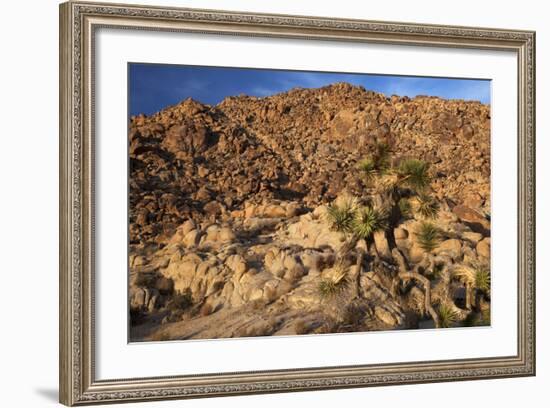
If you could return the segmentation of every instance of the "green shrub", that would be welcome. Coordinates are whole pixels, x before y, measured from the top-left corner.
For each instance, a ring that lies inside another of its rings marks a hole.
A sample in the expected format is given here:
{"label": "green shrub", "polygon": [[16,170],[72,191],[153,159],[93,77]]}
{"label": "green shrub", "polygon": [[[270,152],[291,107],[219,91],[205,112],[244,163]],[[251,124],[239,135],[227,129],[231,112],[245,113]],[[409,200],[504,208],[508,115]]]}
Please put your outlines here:
{"label": "green shrub", "polygon": [[490,272],[486,266],[482,265],[476,265],[475,272],[474,287],[484,293],[489,294],[491,286],[491,279]]}
{"label": "green shrub", "polygon": [[375,232],[379,230],[386,230],[388,226],[387,216],[385,212],[369,206],[366,206],[359,209],[356,214],[353,223],[353,231],[356,236],[363,239],[367,239]]}
{"label": "green shrub", "polygon": [[429,165],[424,161],[416,159],[406,159],[401,162],[397,170],[402,178],[402,183],[415,191],[421,191],[428,187],[431,181],[428,173]]}
{"label": "green shrub", "polygon": [[341,203],[335,202],[331,203],[327,208],[327,219],[332,229],[340,232],[347,233],[351,233],[353,230],[353,223],[355,216],[355,210],[354,203],[350,200],[345,200]]}
{"label": "green shrub", "polygon": [[425,194],[420,194],[417,198],[417,210],[420,215],[425,218],[436,218],[439,211],[440,206],[436,199],[429,195]]}
{"label": "green shrub", "polygon": [[366,176],[366,177],[369,181],[375,176],[377,172],[376,165],[373,159],[371,158],[365,158],[358,162],[357,168]]}
{"label": "green shrub", "polygon": [[458,315],[453,308],[445,304],[441,304],[439,307],[439,313],[440,327],[445,328],[451,327],[457,323],[458,319]]}
{"label": "green shrub", "polygon": [[429,222],[422,222],[418,231],[415,235],[417,236],[417,241],[420,247],[426,251],[430,252],[436,248],[439,244],[441,238],[441,234],[439,229],[433,224]]}
{"label": "green shrub", "polygon": [[318,288],[318,292],[322,299],[333,299],[340,296],[348,287],[347,271],[343,268],[337,267],[335,271],[334,275],[327,278],[322,279],[319,283]]}
{"label": "green shrub", "polygon": [[460,265],[455,268],[453,272],[453,277],[456,278],[465,284],[470,286],[486,294],[490,294],[491,278],[489,269],[485,264],[475,263],[471,265]]}

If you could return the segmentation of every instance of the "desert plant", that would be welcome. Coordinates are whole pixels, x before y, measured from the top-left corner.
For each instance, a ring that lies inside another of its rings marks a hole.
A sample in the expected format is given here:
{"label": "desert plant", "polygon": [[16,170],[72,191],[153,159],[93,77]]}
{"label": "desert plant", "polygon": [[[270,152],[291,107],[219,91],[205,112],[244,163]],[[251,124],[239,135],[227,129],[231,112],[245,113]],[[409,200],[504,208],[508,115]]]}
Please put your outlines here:
{"label": "desert plant", "polygon": [[486,295],[490,295],[490,273],[488,268],[483,264],[475,263],[471,265],[460,265],[453,270],[452,274],[453,278],[457,279],[463,283],[465,287],[466,297],[466,302],[465,306],[469,311],[472,307],[472,299],[478,300],[474,293],[482,293]]}
{"label": "desert plant", "polygon": [[417,192],[423,191],[430,183],[430,177],[428,172],[429,166],[426,162],[416,159],[404,159],[399,165],[397,172],[401,177],[401,182],[406,186]]}
{"label": "desert plant", "polygon": [[439,229],[433,224],[429,222],[422,222],[419,229],[415,235],[416,235],[419,246],[426,251],[429,252],[433,251],[439,245],[440,239],[441,234]]}
{"label": "desert plant", "polygon": [[439,323],[441,328],[448,328],[453,326],[457,322],[459,317],[455,310],[451,307],[445,304],[441,304],[438,311],[439,317]]}
{"label": "desert plant", "polygon": [[399,210],[402,217],[405,218],[410,218],[412,215],[412,206],[409,199],[405,198],[401,198],[398,203]]}
{"label": "desert plant", "polygon": [[477,265],[475,271],[475,280],[474,284],[475,288],[486,294],[490,293],[491,281],[491,277],[488,268],[483,265]]}
{"label": "desert plant", "polygon": [[372,158],[367,157],[358,162],[357,168],[364,174],[369,182],[377,173],[376,164]]}
{"label": "desert plant", "polygon": [[379,230],[384,230],[388,228],[387,216],[385,211],[369,206],[365,206],[358,210],[353,221],[353,233],[360,239],[369,239],[373,233]]}
{"label": "desert plant", "polygon": [[417,205],[416,210],[422,217],[427,218],[436,218],[439,211],[439,203],[431,196],[423,193],[418,195],[416,199],[416,203]]}
{"label": "desert plant", "polygon": [[471,265],[461,265],[454,269],[453,273],[453,277],[456,278],[465,284],[484,293],[488,294],[490,292],[490,288],[491,282],[489,269],[483,264],[479,263],[475,263]]}
{"label": "desert plant", "polygon": [[336,201],[328,205],[326,215],[328,221],[332,229],[340,232],[351,233],[353,229],[353,222],[355,217],[356,207],[355,199],[345,198],[344,199]]}
{"label": "desert plant", "polygon": [[340,296],[348,287],[347,271],[342,267],[337,267],[334,272],[332,276],[322,279],[319,283],[318,287],[318,291],[322,299],[333,299]]}
{"label": "desert plant", "polygon": [[483,268],[477,268],[476,271],[475,288],[486,294],[488,294],[491,290],[491,275],[487,269]]}
{"label": "desert plant", "polygon": [[491,324],[491,311],[490,307],[486,307],[488,308],[482,310],[479,322],[480,327],[481,326],[490,326]]}
{"label": "desert plant", "polygon": [[359,161],[357,168],[362,171],[370,178],[378,174],[383,174],[390,166],[390,148],[388,144],[384,143],[374,143],[372,150],[372,154]]}

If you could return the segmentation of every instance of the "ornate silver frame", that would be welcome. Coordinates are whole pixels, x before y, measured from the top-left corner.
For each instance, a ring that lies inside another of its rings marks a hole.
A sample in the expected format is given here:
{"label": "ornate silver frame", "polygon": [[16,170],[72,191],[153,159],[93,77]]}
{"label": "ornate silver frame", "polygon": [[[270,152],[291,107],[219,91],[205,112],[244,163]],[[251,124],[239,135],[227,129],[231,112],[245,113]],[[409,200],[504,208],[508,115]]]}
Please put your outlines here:
{"label": "ornate silver frame", "polygon": [[[142,6],[69,2],[60,5],[60,401],[67,405],[136,401],[275,392],[312,390],[397,384],[528,376],[535,375],[535,32],[526,31],[321,18]],[[518,55],[518,201],[519,205],[518,254],[518,347],[517,355],[488,358],[355,366],[187,376],[101,380],[95,379],[94,328],[93,306],[94,302],[93,203],[94,191],[93,168],[93,53],[95,28],[108,26],[123,29],[178,31],[235,35],[374,42],[384,44],[419,45],[513,51]]]}

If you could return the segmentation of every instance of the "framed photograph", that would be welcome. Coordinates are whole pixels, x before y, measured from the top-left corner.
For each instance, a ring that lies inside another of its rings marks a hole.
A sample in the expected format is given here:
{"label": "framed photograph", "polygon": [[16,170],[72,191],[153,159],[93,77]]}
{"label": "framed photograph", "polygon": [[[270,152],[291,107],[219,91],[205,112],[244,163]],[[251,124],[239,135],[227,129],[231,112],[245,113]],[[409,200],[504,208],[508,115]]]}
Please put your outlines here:
{"label": "framed photograph", "polygon": [[525,376],[535,375],[535,32],[524,31],[141,6],[70,2],[60,5],[60,401],[67,405],[183,398]]}

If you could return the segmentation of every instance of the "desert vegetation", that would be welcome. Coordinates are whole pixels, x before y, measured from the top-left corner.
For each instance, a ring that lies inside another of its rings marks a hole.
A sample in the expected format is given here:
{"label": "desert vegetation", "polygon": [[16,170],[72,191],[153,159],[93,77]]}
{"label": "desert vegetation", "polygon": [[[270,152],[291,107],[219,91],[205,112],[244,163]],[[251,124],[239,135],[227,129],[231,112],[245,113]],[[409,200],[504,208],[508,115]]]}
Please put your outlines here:
{"label": "desert vegetation", "polygon": [[388,97],[345,84],[337,84],[314,90],[294,90],[267,98],[231,97],[212,107],[189,99],[149,117],[133,116],[130,126],[130,336],[132,341],[336,333],[378,330],[467,327],[490,325],[491,273],[490,269],[489,108],[479,103],[423,97],[414,98]]}

